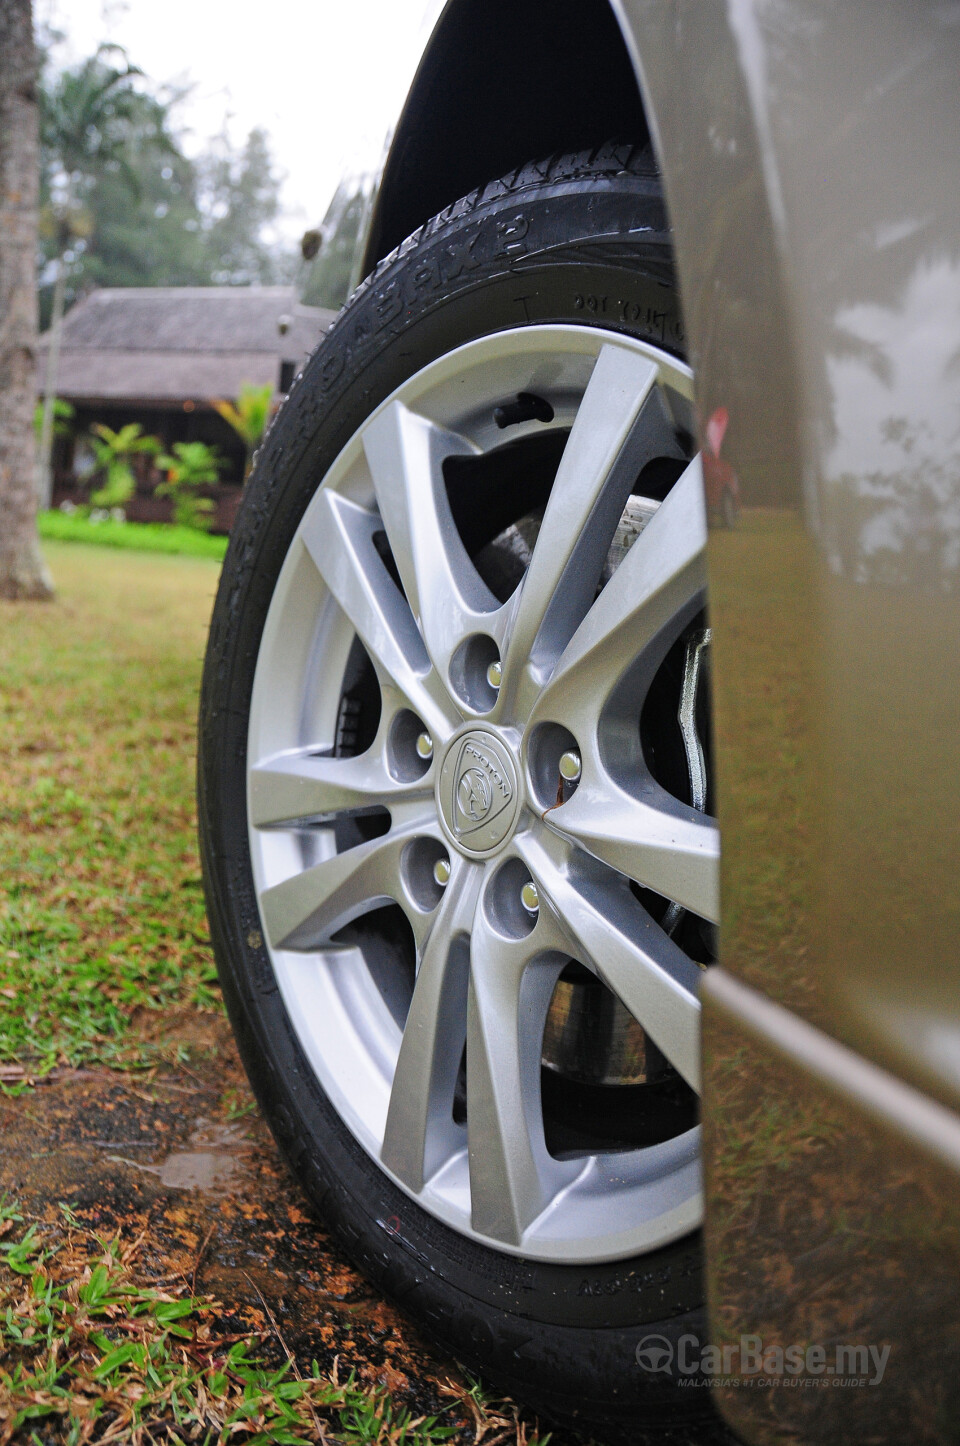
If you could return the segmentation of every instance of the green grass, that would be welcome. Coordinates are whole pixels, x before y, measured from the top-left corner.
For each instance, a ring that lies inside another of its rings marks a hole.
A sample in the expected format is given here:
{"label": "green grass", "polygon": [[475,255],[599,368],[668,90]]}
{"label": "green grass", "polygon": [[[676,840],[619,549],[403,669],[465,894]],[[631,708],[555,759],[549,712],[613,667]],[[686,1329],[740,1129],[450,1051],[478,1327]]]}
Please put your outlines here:
{"label": "green grass", "polygon": [[193,786],[196,697],[207,623],[218,578],[216,563],[195,558],[165,557],[51,543],[46,548],[59,593],[51,605],[0,603],[0,1062],[27,1062],[41,1071],[58,1064],[147,1062],[153,1055],[142,1020],[171,1007],[218,1009],[196,850]]}
{"label": "green grass", "polygon": [[223,560],[228,540],[222,536],[214,536],[195,529],[172,524],[122,522],[110,518],[97,522],[78,514],[66,514],[55,510],[40,513],[38,520],[39,535],[45,540],[79,542],[132,550],[193,556]]}
{"label": "green grass", "polygon": [[269,1365],[254,1353],[254,1340],[219,1333],[216,1302],[186,1292],[143,1285],[133,1272],[138,1244],[90,1233],[64,1204],[57,1225],[25,1228],[15,1205],[0,1199],[0,1247],[0,1439],[37,1441],[34,1429],[54,1427],[66,1446],[88,1441],[122,1441],[137,1446],[153,1441],[218,1443],[241,1442],[248,1446],[310,1446],[331,1429],[339,1446],[439,1446],[461,1430],[436,1416],[415,1418],[394,1403],[383,1386],[361,1387],[352,1375],[344,1381],[321,1372],[315,1361],[309,1373],[299,1372],[291,1356]]}
{"label": "green grass", "polygon": [[[215,561],[48,543],[45,548],[58,590],[52,604],[0,603],[0,1062],[15,1094],[33,1072],[100,1061],[118,1069],[152,1065],[174,1045],[157,1046],[175,1013],[186,1017],[221,1009],[206,927],[196,846],[193,780],[195,717],[202,653],[219,571]],[[103,1442],[262,1446],[330,1441],[338,1446],[437,1446],[453,1437],[545,1446],[548,1438],[530,1434],[515,1405],[450,1378],[441,1415],[415,1418],[383,1387],[296,1365],[276,1327],[251,1336],[246,1321],[226,1321],[218,1302],[194,1295],[178,1271],[158,1279],[156,1242],[95,1235],[63,1204],[30,1222],[0,1193],[0,1441],[28,1445]],[[241,1118],[252,1106],[234,1090],[226,1093],[227,1118]]]}

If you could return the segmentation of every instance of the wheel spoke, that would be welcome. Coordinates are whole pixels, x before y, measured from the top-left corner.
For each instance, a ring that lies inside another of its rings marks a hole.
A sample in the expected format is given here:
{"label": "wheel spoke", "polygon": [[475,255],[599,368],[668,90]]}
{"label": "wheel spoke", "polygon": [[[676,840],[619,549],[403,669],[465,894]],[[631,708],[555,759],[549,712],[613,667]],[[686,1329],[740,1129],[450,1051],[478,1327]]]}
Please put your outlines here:
{"label": "wheel spoke", "polygon": [[548,1155],[543,1133],[539,1080],[544,1022],[562,962],[530,961],[533,940],[508,941],[494,935],[479,910],[471,940],[471,965],[467,1015],[467,1114],[472,1224],[479,1233],[518,1246],[527,1227],[544,1210],[557,1191],[577,1174],[583,1163],[555,1161]]}
{"label": "wheel spoke", "polygon": [[603,704],[630,661],[646,654],[650,673],[668,647],[702,606],[706,584],[706,516],[699,456],[684,471],[600,594],[562,654],[550,680],[537,701],[533,717],[561,721],[574,731],[595,721]]}
{"label": "wheel spoke", "polygon": [[407,602],[395,585],[372,541],[381,526],[378,516],[324,487],[318,495],[302,528],[303,540],[316,567],[379,669],[389,677],[437,741],[450,735],[451,725],[444,691],[431,675],[430,662]]}
{"label": "wheel spoke", "polygon": [[565,804],[546,813],[544,820],[550,828],[575,841],[589,853],[631,879],[713,922],[719,921],[719,832],[714,819],[678,801],[648,777],[639,798],[626,793],[605,775],[603,784],[595,784],[588,770],[573,795]]}
{"label": "wheel spoke", "polygon": [[695,1090],[700,1088],[700,968],[672,942],[634,898],[626,884],[586,869],[579,877],[572,875],[545,835],[538,839],[531,833],[517,838],[517,849],[536,881],[539,891],[570,940],[571,952],[591,966],[636,1018],[681,1075]]}
{"label": "wheel spoke", "polygon": [[469,959],[469,938],[481,868],[466,861],[460,861],[451,877],[424,946],[405,1027],[393,1083],[381,1155],[383,1163],[415,1193],[462,1143],[462,1130],[453,1120],[453,1099],[465,1040]]}
{"label": "wheel spoke", "polygon": [[501,693],[505,701],[517,690],[530,692],[531,674],[540,679],[577,628],[592,600],[615,528],[643,460],[644,428],[637,419],[647,406],[659,408],[654,391],[658,367],[644,356],[608,345],[602,348],[572,427],[552,488],[533,555],[512,612]]}
{"label": "wheel spoke", "polygon": [[250,817],[252,825],[259,828],[284,825],[303,819],[318,819],[380,805],[388,807],[431,795],[431,786],[420,779],[413,783],[399,783],[385,767],[382,747],[376,746],[355,757],[337,758],[304,750],[289,751],[264,760],[250,770]]}
{"label": "wheel spoke", "polygon": [[363,440],[383,524],[410,608],[420,627],[427,650],[440,676],[447,679],[450,657],[464,638],[478,631],[489,631],[501,606],[478,575],[462,543],[451,512],[443,478],[442,461],[449,456],[473,455],[474,449],[465,441],[394,401],[365,430]]}
{"label": "wheel spoke", "polygon": [[415,835],[436,836],[440,830],[427,813],[402,822],[385,835],[340,852],[265,890],[260,896],[260,910],[268,940],[273,947],[310,952],[324,946],[336,931],[372,908],[391,902],[400,903],[416,929],[424,924],[423,918],[415,911],[402,885],[401,856],[405,846]]}

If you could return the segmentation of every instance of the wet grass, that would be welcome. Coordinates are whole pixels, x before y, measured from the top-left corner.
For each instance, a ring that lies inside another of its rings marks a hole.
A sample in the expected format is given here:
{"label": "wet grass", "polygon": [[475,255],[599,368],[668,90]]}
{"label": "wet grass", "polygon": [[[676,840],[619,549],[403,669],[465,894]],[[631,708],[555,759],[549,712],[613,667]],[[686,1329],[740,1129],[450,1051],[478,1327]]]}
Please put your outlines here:
{"label": "wet grass", "polygon": [[[196,844],[193,788],[195,711],[203,648],[218,575],[215,561],[53,542],[45,547],[59,592],[50,605],[0,603],[0,1091],[8,1149],[0,1158],[0,1446],[80,1446],[83,1442],[244,1444],[328,1442],[351,1446],[436,1446],[447,1440],[546,1446],[535,1425],[514,1403],[490,1396],[451,1365],[424,1363],[422,1384],[378,1366],[364,1354],[396,1335],[400,1360],[408,1327],[384,1305],[385,1329],[336,1332],[328,1317],[350,1311],[326,1289],[304,1301],[299,1323],[339,1342],[320,1367],[296,1338],[290,1352],[274,1309],[256,1285],[256,1306],[237,1304],[233,1243],[220,1262],[215,1231],[237,1216],[248,1221],[254,1258],[286,1233],[248,1202],[220,1201],[202,1244],[188,1229],[199,1204],[165,1210],[178,1235],[169,1240],[138,1195],[118,1221],[110,1179],[137,1165],[87,1164],[76,1122],[74,1152],[56,1137],[67,1096],[98,1131],[144,1144],[144,1128],[113,1097],[122,1078],[140,1109],[172,1089],[175,1101],[198,1092],[200,1068],[221,1081],[220,1112],[227,1121],[244,1120],[255,1108],[225,1044],[198,1056],[225,1029],[206,927]],[[305,1215],[290,1206],[286,1215],[304,1235],[297,1246],[335,1279],[352,1277]],[[30,1209],[3,1194],[16,1175],[24,1184],[60,1160],[74,1205],[58,1204],[60,1187],[33,1189]],[[226,1303],[202,1292],[204,1267],[220,1279]],[[282,1200],[295,1189],[275,1165]],[[15,1120],[20,1153],[9,1158]],[[439,1404],[416,1409],[418,1395]]]}
{"label": "wet grass", "polygon": [[[222,1331],[219,1302],[181,1288],[147,1286],[138,1281],[135,1266],[140,1241],[105,1237],[86,1229],[66,1205],[56,1228],[27,1227],[13,1204],[0,1200],[0,1441],[56,1439],[73,1446],[86,1441],[130,1443],[135,1446],[157,1441],[219,1443],[238,1440],[249,1446],[291,1446],[333,1440],[346,1446],[435,1446],[461,1435],[461,1421],[449,1413],[417,1417],[394,1403],[385,1388],[360,1384],[352,1373],[341,1381],[338,1370],[324,1374],[314,1360],[307,1373],[300,1370],[273,1321],[274,1361],[265,1361],[262,1341]],[[496,1427],[482,1392],[475,1386],[451,1399],[450,1407],[472,1403],[474,1415]]]}
{"label": "wet grass", "polygon": [[219,571],[213,562],[47,544],[59,594],[51,605],[0,604],[0,1064],[43,1072],[56,1065],[149,1063],[163,1051],[142,1021],[176,1004],[204,1010],[219,1008],[207,936],[194,831],[193,776],[196,697],[205,632]]}

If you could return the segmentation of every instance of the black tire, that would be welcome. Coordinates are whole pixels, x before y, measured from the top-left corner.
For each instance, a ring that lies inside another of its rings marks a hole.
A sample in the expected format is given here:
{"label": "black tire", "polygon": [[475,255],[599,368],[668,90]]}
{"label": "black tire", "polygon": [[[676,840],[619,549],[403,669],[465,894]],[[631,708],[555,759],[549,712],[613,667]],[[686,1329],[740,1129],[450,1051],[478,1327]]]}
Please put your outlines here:
{"label": "black tire", "polygon": [[680,1390],[672,1379],[641,1370],[635,1355],[640,1338],[655,1333],[674,1341],[685,1331],[704,1338],[700,1241],[692,1237],[649,1255],[588,1268],[519,1261],[463,1238],[421,1210],[384,1176],[346,1128],[309,1068],[284,1007],[263,942],[248,850],[245,780],[248,711],[261,631],[277,577],[300,519],[327,467],[363,420],[408,375],[459,344],[503,328],[534,321],[594,323],[633,334],[682,355],[683,333],[660,183],[649,150],[613,145],[527,167],[459,201],[404,242],[358,290],[305,368],[261,449],[233,532],[212,621],[202,689],[198,794],[202,852],[210,923],[225,999],[252,1085],[289,1165],[344,1249],[370,1279],[469,1367],[483,1370],[518,1397],[556,1418],[588,1424],[620,1422],[629,1440],[707,1441],[718,1427],[703,1390]]}

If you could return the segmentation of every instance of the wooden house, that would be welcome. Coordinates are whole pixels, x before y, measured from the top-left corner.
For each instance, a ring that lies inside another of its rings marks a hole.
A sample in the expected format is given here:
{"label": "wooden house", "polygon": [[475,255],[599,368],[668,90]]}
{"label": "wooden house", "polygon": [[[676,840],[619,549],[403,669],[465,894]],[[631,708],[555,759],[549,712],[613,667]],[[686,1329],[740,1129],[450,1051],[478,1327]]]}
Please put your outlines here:
{"label": "wooden house", "polygon": [[[228,531],[239,500],[244,468],[244,444],[211,405],[215,399],[235,400],[243,384],[272,385],[277,404],[336,313],[298,305],[292,288],[205,287],[97,289],[78,302],[63,320],[56,392],[75,409],[67,433],[55,439],[53,504],[86,499],[83,473],[89,466],[89,449],[83,440],[95,422],[117,429],[129,422],[138,422],[167,449],[176,441],[201,440],[217,446],[226,463],[220,484],[208,490],[216,503],[215,530]],[[167,520],[170,502],[153,494],[160,475],[144,457],[137,462],[138,491],[126,510],[134,520]],[[38,374],[41,395],[45,383],[47,333],[41,340]]]}

